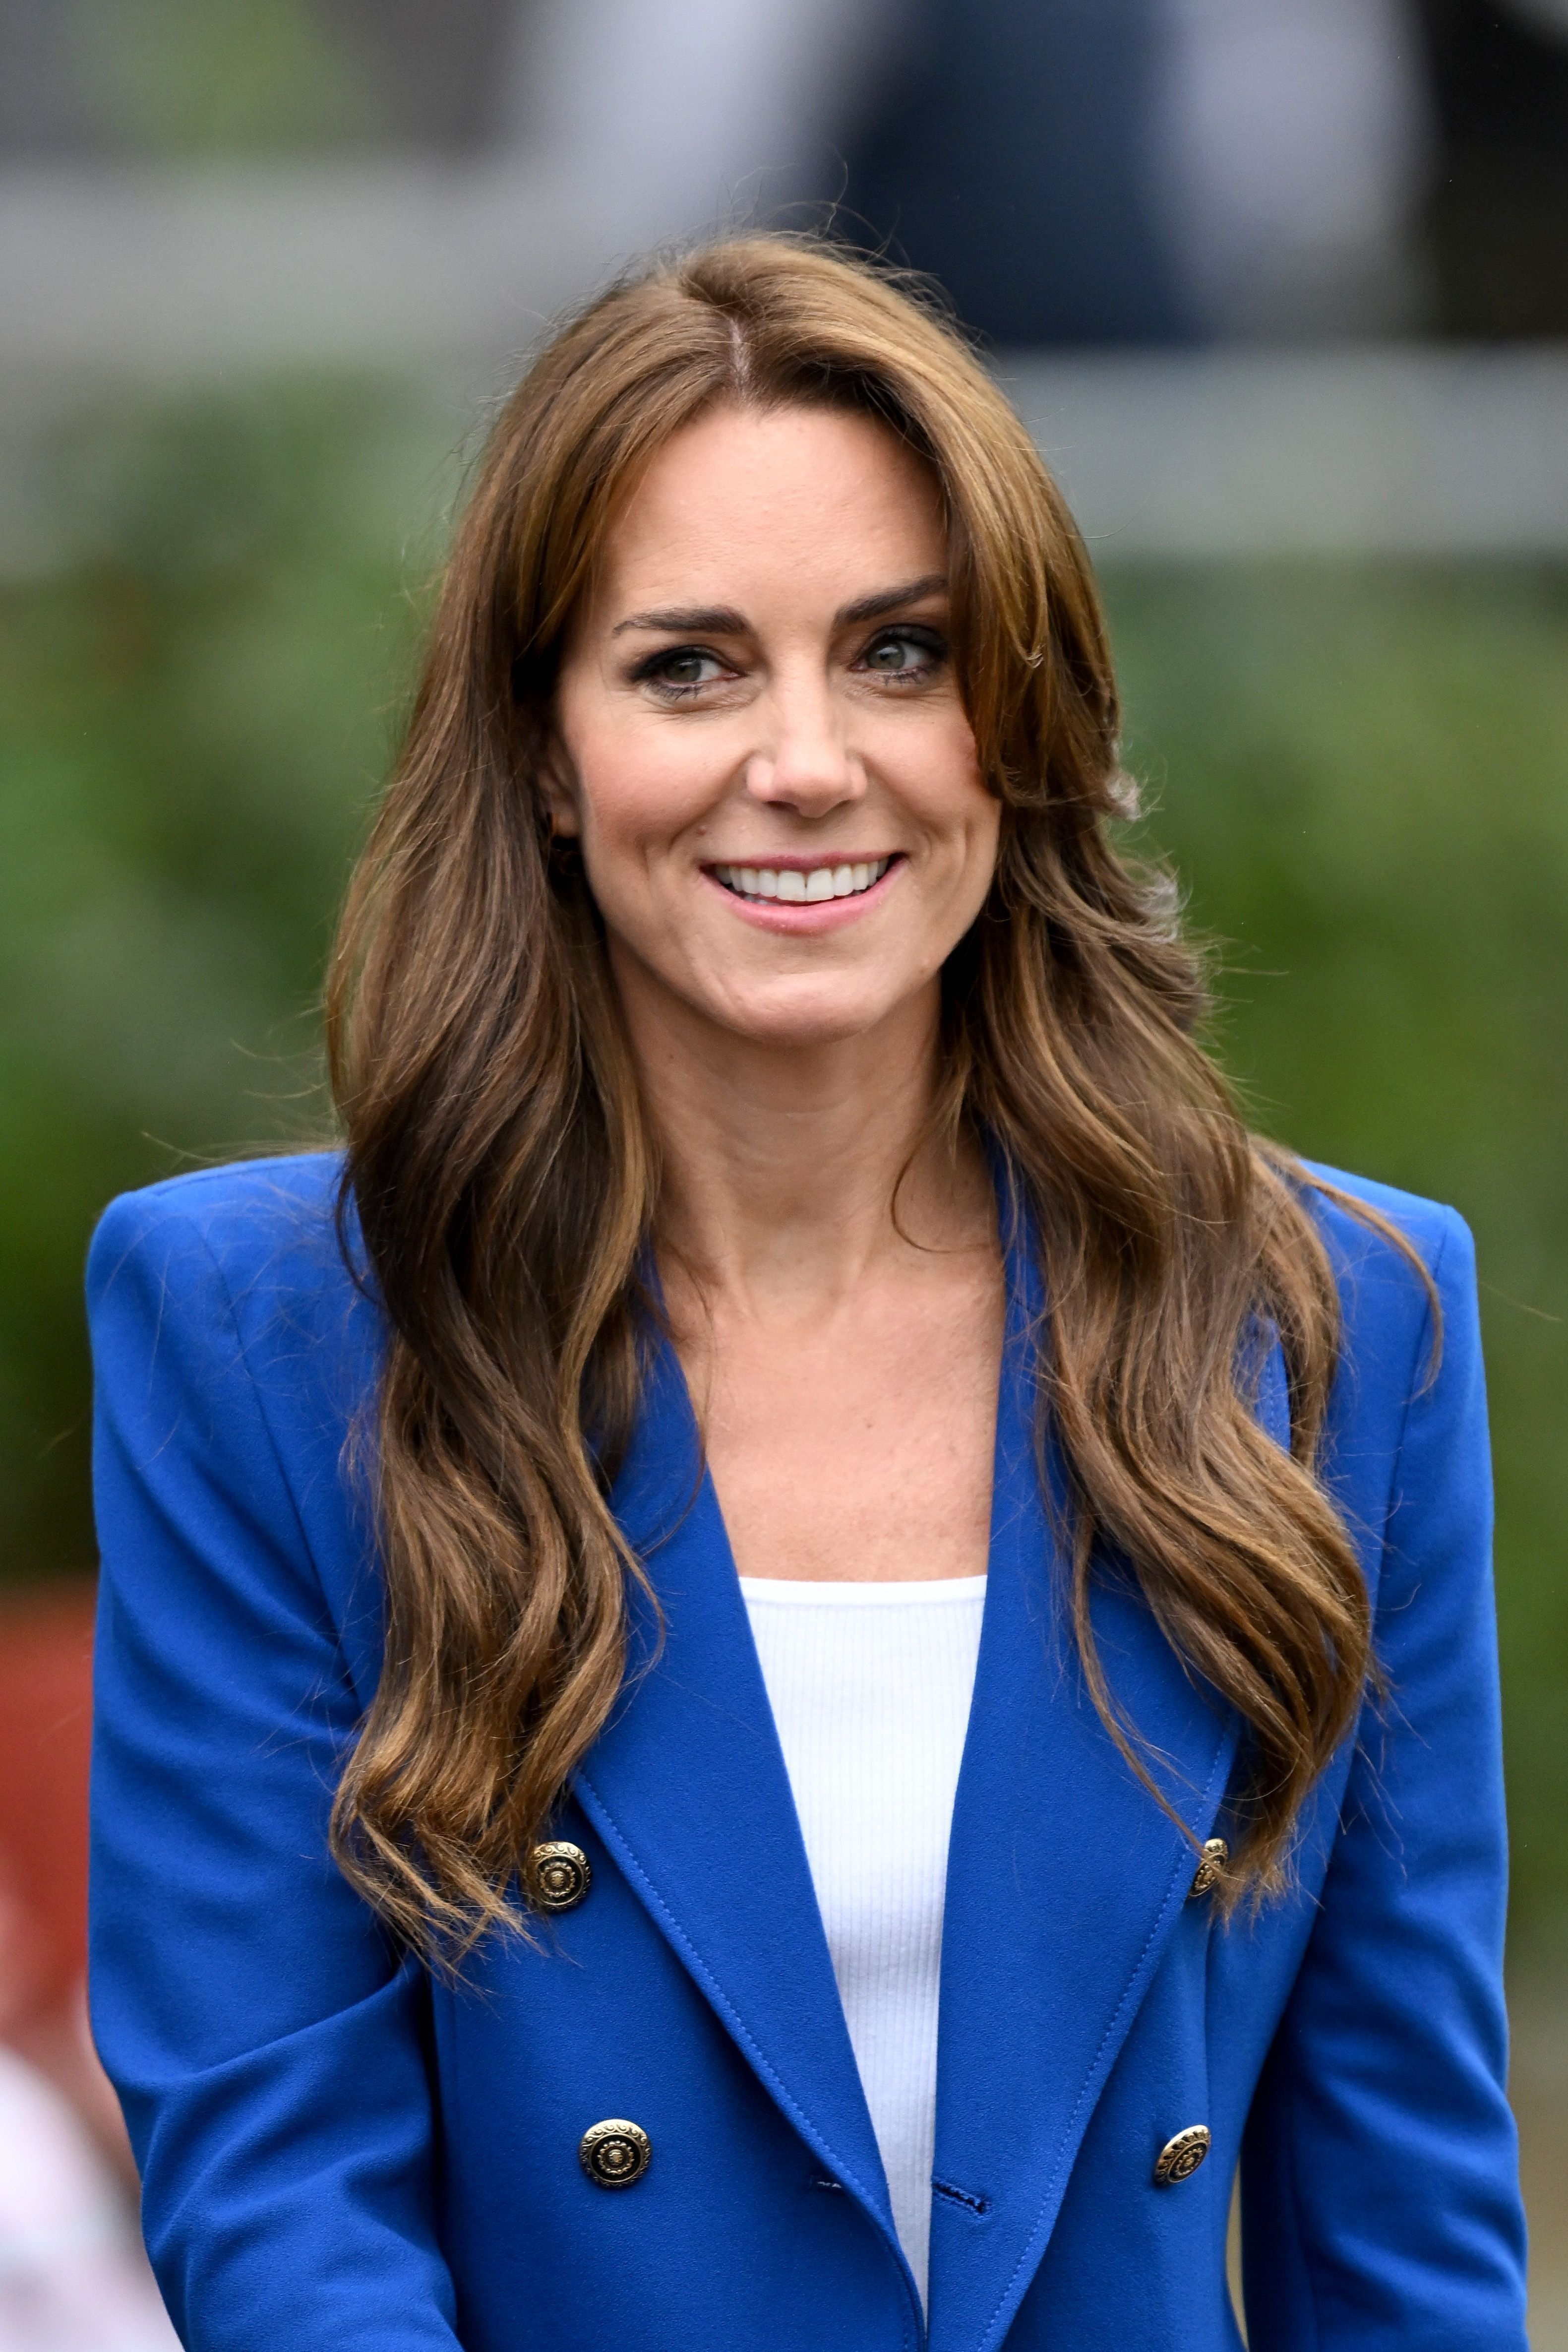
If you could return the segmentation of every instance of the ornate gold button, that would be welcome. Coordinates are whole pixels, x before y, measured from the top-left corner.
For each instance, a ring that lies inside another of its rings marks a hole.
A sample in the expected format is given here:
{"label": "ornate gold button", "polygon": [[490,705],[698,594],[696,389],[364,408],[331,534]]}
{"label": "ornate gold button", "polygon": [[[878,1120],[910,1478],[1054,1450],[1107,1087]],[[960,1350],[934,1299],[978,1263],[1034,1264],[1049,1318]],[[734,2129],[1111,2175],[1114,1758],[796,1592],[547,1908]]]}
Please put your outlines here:
{"label": "ornate gold button", "polygon": [[623,2119],[609,2119],[594,2125],[583,2136],[579,2147],[580,2162],[591,2179],[603,2189],[622,2189],[641,2179],[651,2160],[651,2143],[645,2132],[636,2124]]}
{"label": "ornate gold button", "polygon": [[1229,1849],[1226,1839],[1216,1837],[1207,1841],[1202,1849],[1202,1858],[1189,1887],[1187,1900],[1207,1895],[1220,1883],[1229,1860]]}
{"label": "ornate gold button", "polygon": [[1154,2170],[1154,2182],[1161,2186],[1172,2185],[1187,2179],[1201,2166],[1209,2151],[1212,2137],[1207,2126],[1197,2125],[1184,2129],[1172,2137],[1160,2151]]}
{"label": "ornate gold button", "polygon": [[591,1869],[586,1853],[577,1845],[568,1842],[551,1842],[535,1846],[531,1858],[531,1888],[539,1908],[552,1914],[563,1913],[575,1907],[584,1900],[591,1883]]}

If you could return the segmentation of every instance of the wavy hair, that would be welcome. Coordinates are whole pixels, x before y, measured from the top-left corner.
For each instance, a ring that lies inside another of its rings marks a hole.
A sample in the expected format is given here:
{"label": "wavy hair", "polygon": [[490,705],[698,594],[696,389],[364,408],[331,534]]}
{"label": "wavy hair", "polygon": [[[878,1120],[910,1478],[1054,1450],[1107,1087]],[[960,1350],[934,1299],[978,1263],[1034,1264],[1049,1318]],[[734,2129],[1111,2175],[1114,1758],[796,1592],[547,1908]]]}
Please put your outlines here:
{"label": "wavy hair", "polygon": [[[332,1838],[341,1868],[400,1937],[432,1957],[465,1948],[493,1922],[526,1923],[530,1856],[627,1671],[627,1580],[643,1576],[608,1507],[606,1490],[635,1412],[648,1312],[638,1273],[658,1223],[661,1181],[580,863],[552,850],[541,784],[562,647],[610,526],[655,450],[714,404],[835,405],[882,420],[932,467],[946,508],[957,673],[983,770],[1004,814],[989,900],[944,972],[944,1120],[988,1136],[1031,1209],[1050,1307],[1039,1399],[1071,1486],[1072,1624],[1090,1694],[1134,1769],[1155,1786],[1097,1655],[1090,1608],[1095,1574],[1119,1562],[1182,1658],[1244,1719],[1247,1764],[1226,1899],[1281,1884],[1300,1802],[1354,1719],[1370,1670],[1369,1601],[1350,1538],[1313,1466],[1339,1346],[1338,1293],[1296,1163],[1249,1134],[1199,1034],[1207,1005],[1201,960],[1175,929],[1169,887],[1119,856],[1118,705],[1103,616],[1082,540],[1024,428],[959,334],[922,289],[809,239],[751,236],[649,267],[597,299],[548,342],[496,423],[445,572],[405,746],[350,893],[328,984],[329,1067],[347,1145],[344,1186],[390,1328],[372,1453],[387,1622],[381,1683],[337,1791]],[[1261,1330],[1281,1343],[1292,1414],[1288,1454],[1262,1433],[1254,1411]]]}

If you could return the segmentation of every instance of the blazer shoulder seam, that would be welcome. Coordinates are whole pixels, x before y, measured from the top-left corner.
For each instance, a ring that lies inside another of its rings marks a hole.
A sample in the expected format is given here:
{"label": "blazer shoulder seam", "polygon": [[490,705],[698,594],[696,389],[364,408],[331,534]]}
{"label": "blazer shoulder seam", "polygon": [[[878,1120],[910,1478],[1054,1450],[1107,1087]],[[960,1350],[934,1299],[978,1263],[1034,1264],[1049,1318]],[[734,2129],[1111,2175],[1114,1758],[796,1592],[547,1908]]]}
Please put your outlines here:
{"label": "blazer shoulder seam", "polygon": [[[1392,1452],[1389,1480],[1379,1541],[1379,1602],[1383,1589],[1383,1570],[1386,1563],[1392,1523],[1399,1487],[1399,1474],[1409,1430],[1410,1417],[1422,1385],[1421,1368],[1424,1356],[1428,1353],[1434,1328],[1434,1296],[1430,1293],[1425,1297],[1416,1332],[1406,1383],[1397,1436]],[[1433,1293],[1437,1291],[1446,1254],[1458,1219],[1456,1212],[1445,1209],[1437,1244],[1427,1269]]]}
{"label": "blazer shoulder seam", "polygon": [[242,1364],[258,1420],[266,1434],[267,1444],[282,1492],[287,1496],[295,1531],[319,1600],[324,1623],[330,1625],[340,1663],[347,1670],[340,1630],[329,1601],[298,1500],[260,1382],[256,1376],[236,1300],[225,1268],[206,1231],[183,1209],[174,1213],[207,1261],[221,1295],[233,1336],[236,1356]]}

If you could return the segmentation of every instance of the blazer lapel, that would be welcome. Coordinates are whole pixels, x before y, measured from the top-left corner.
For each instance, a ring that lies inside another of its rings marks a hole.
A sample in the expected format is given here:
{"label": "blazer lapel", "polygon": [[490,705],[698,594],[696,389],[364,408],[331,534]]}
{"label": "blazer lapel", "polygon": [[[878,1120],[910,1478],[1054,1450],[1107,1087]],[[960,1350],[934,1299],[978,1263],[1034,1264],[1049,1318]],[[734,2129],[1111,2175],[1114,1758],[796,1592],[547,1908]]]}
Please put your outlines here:
{"label": "blazer lapel", "polygon": [[685,1380],[672,1349],[662,1344],[651,1371],[631,1453],[610,1499],[618,1522],[646,1566],[664,1618],[662,1647],[643,1597],[634,1597],[631,1672],[622,1703],[576,1775],[576,1793],[636,1892],[754,2070],[829,2172],[866,2209],[902,2264],[878,2148],[849,2039],[785,1766],[714,1487],[705,1472]]}
{"label": "blazer lapel", "polygon": [[[933,2352],[988,2352],[1001,2340],[1040,2261],[1086,2125],[1183,1905],[1196,1866],[1192,1848],[1141,1786],[1109,1738],[1085,1691],[1067,1623],[1065,1564],[1040,1491],[1033,1435],[1035,1339],[1042,1307],[1030,1252],[1010,1246],[1009,1326],[998,1422],[988,1583],[975,1694],[952,1823],[944,1939],[929,2308]],[[1117,1699],[1155,1756],[1164,1791],[1197,1839],[1208,1834],[1227,1785],[1237,1724],[1188,1677],[1135,1593],[1103,1590],[1093,1607],[1100,1654]]]}
{"label": "blazer lapel", "polygon": [[[1034,1359],[1043,1305],[1031,1254],[1016,1226],[1009,1246],[1009,1311],[997,1435],[988,1582],[975,1694],[952,1822],[943,1956],[936,2153],[928,2304],[932,2352],[991,2352],[1006,2333],[1046,2246],[1083,2132],[1184,1903],[1195,1865],[1192,1847],[1132,1775],[1087,1698],[1067,1623],[1059,1470],[1053,1511],[1041,1499],[1034,1444]],[[663,1344],[652,1367],[630,1455],[610,1499],[619,1523],[646,1566],[664,1618],[662,1647],[645,1601],[632,1597],[632,1669],[622,1704],[577,1774],[576,1793],[633,1888],[762,2083],[832,2176],[861,2203],[905,2271],[760,1667],[678,1360]],[[1101,1660],[1176,1813],[1199,1841],[1210,1833],[1229,1777],[1238,1725],[1184,1670],[1135,1592],[1105,1587],[1093,1604]],[[1288,1401],[1277,1342],[1261,1368],[1260,1419],[1288,1444]]]}

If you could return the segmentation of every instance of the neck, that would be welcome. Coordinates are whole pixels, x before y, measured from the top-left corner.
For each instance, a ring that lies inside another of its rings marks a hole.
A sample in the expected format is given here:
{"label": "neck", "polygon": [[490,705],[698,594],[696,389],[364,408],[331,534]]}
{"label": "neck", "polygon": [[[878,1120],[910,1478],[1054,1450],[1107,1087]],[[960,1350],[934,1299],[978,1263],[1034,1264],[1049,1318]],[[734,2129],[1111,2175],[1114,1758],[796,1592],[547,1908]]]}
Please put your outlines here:
{"label": "neck", "polygon": [[939,982],[920,992],[865,1034],[807,1045],[741,1038],[695,1014],[678,1000],[622,982],[621,1002],[646,1106],[662,1153],[661,1255],[680,1289],[683,1273],[710,1296],[716,1292],[798,1311],[842,1299],[908,1251],[986,1246],[995,1214],[982,1155],[971,1141],[956,1150],[929,1131],[938,1080]]}

